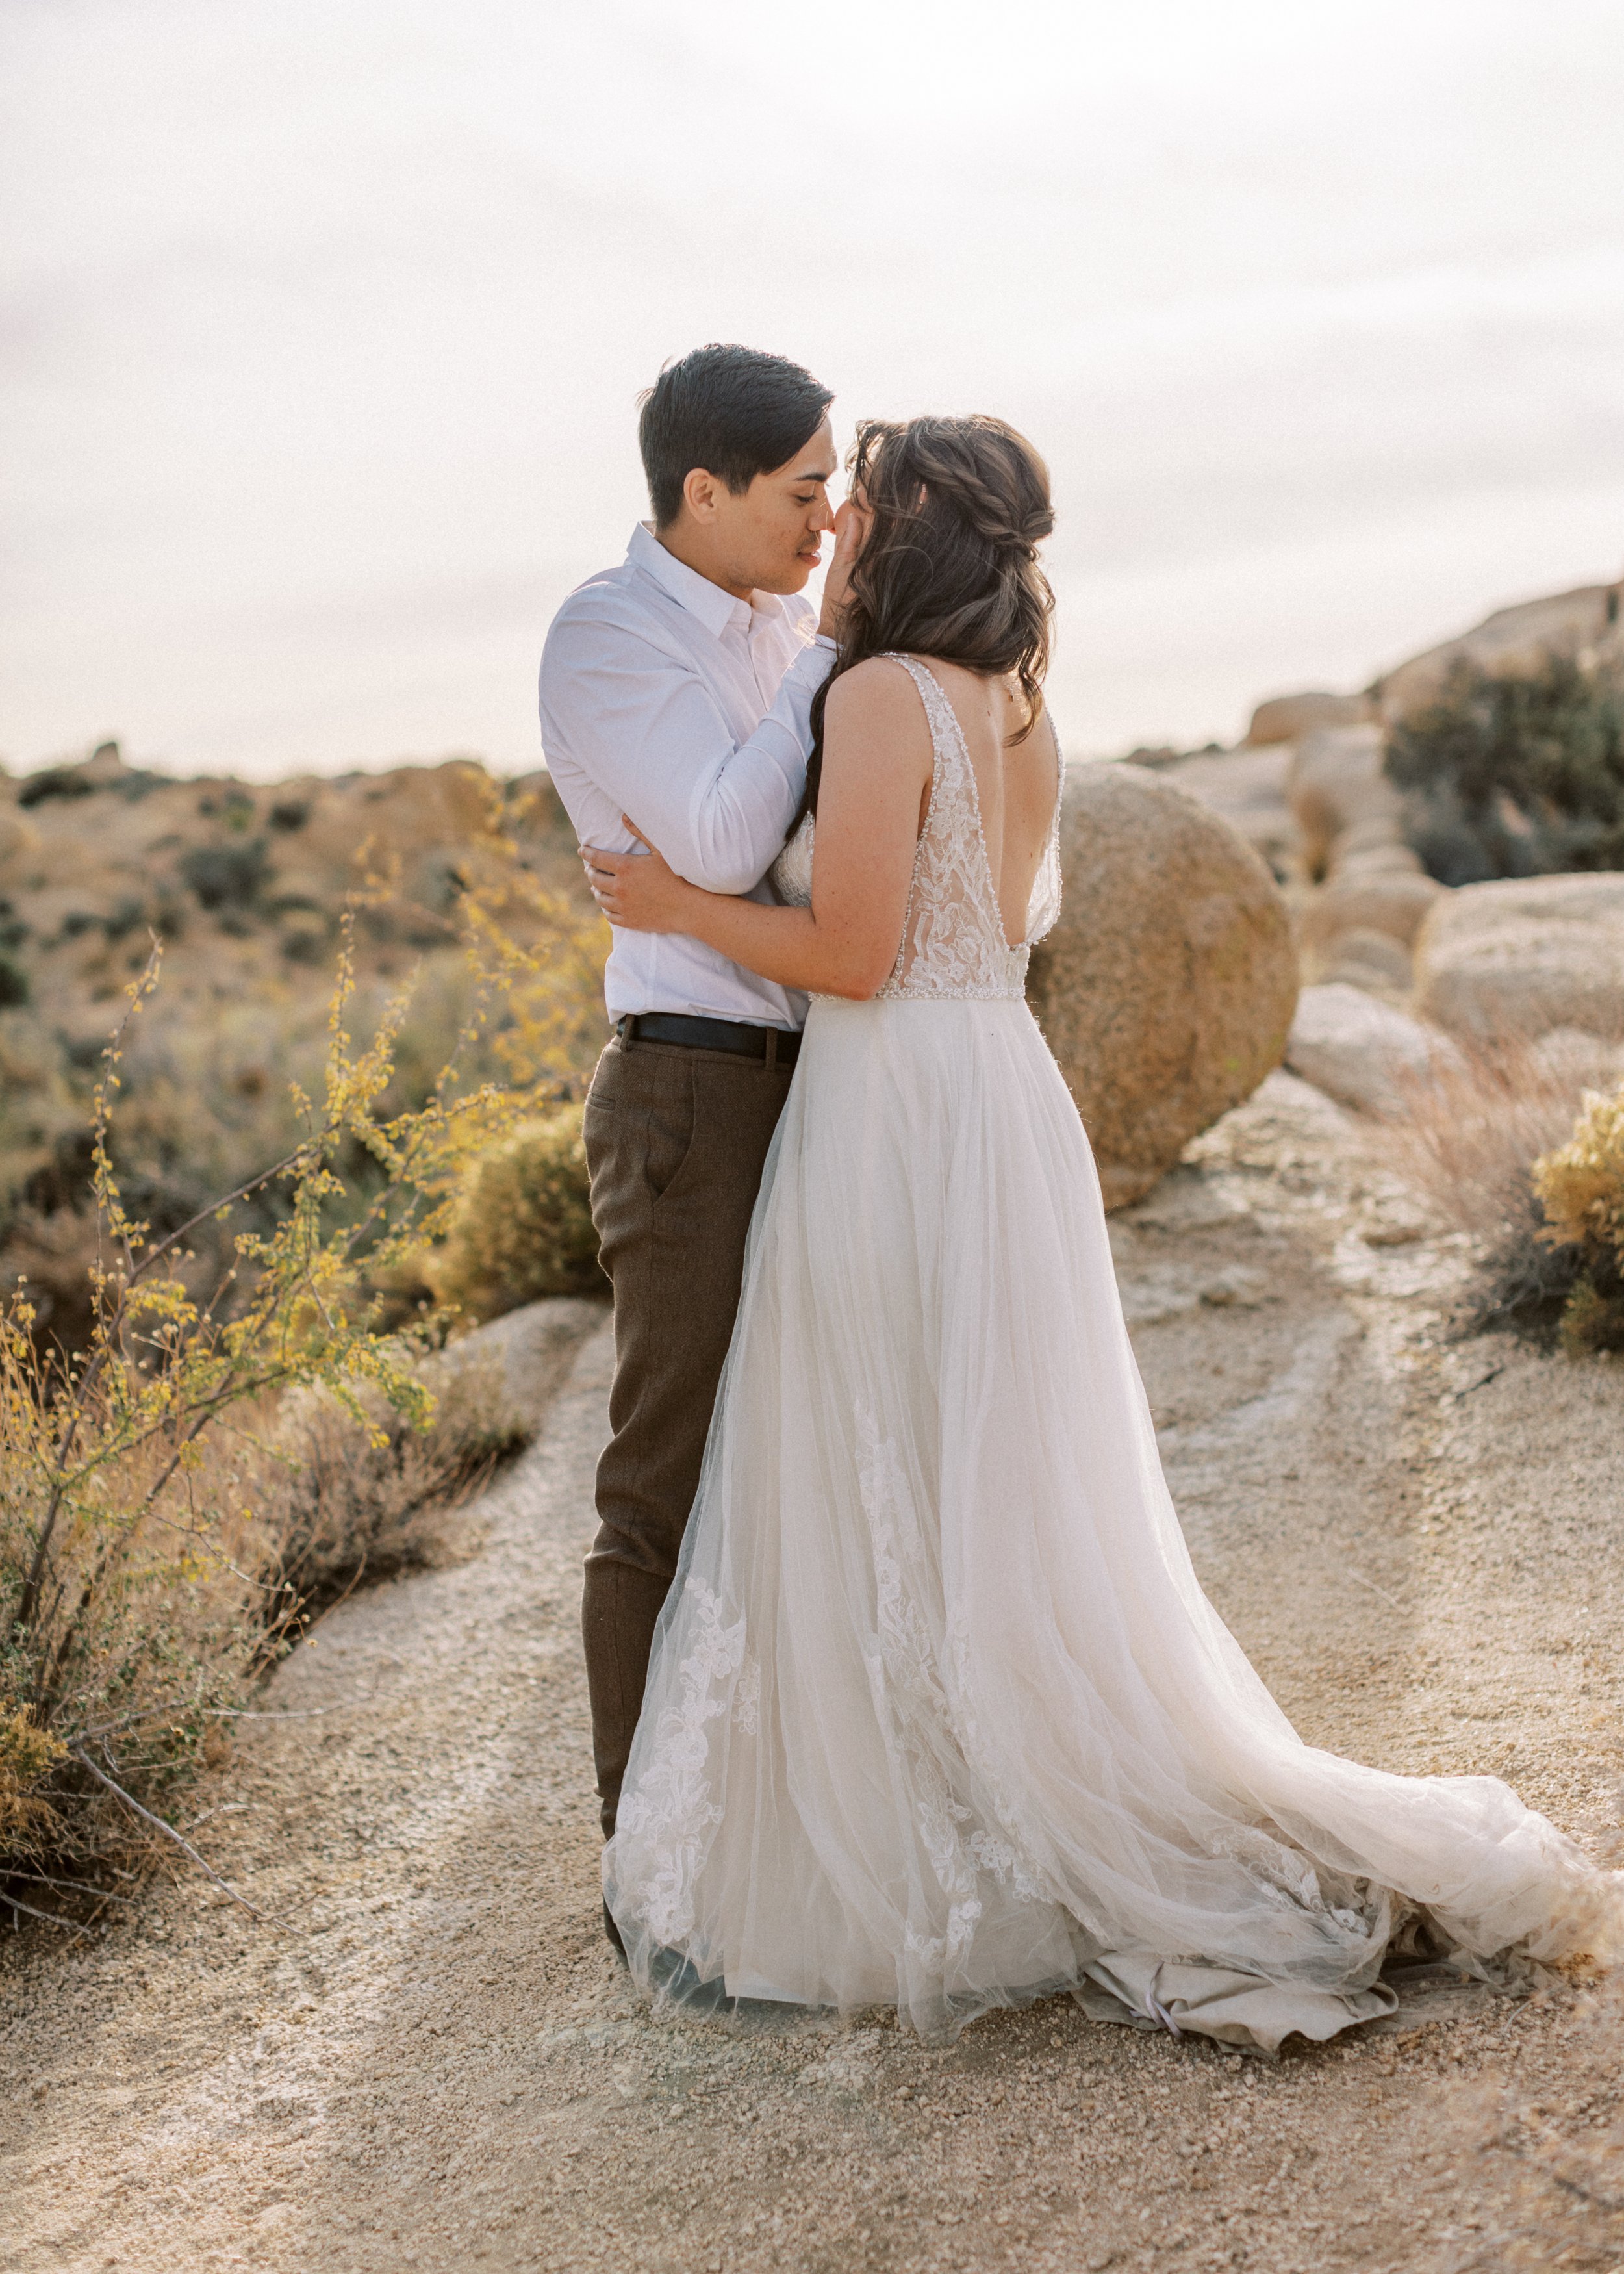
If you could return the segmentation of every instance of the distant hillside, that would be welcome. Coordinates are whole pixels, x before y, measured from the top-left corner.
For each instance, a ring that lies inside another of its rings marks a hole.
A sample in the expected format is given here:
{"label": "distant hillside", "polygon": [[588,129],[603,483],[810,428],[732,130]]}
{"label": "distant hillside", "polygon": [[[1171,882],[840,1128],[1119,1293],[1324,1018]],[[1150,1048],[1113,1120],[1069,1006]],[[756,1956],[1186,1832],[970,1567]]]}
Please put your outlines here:
{"label": "distant hillside", "polygon": [[[472,762],[252,785],[224,777],[179,780],[129,767],[108,744],[86,761],[0,782],[0,1292],[25,1276],[47,1334],[81,1339],[86,1268],[95,1254],[86,1114],[104,1048],[156,938],[163,946],[161,984],[126,1035],[112,1143],[122,1184],[135,1214],[162,1232],[282,1156],[297,1134],[290,1084],[320,1092],[342,915],[353,905],[356,994],[346,1023],[365,1037],[387,996],[415,982],[389,1103],[420,1103],[474,1010],[474,985],[459,938],[459,904],[470,885],[512,872],[498,839],[513,840],[519,867],[565,905],[561,924],[510,904],[501,922],[520,945],[548,944],[546,968],[528,989],[529,1013],[504,1001],[460,1061],[469,1080],[513,1081],[515,1019],[541,1015],[548,1066],[583,1077],[604,1040],[599,925],[578,865],[574,835],[545,772],[502,784]],[[231,1234],[275,1213],[274,1191],[214,1231],[199,1275],[229,1262]]]}
{"label": "distant hillside", "polygon": [[222,777],[180,780],[126,766],[111,743],[88,759],[0,784],[0,1006],[34,1005],[76,1044],[104,1035],[109,1006],[147,959],[153,933],[166,943],[165,998],[235,1002],[269,989],[298,994],[327,989],[339,920],[348,895],[369,876],[389,880],[390,897],[365,909],[357,935],[361,974],[387,979],[452,939],[469,847],[495,816],[518,837],[526,864],[550,887],[589,907],[568,825],[545,772],[500,784],[472,761],[257,785]]}

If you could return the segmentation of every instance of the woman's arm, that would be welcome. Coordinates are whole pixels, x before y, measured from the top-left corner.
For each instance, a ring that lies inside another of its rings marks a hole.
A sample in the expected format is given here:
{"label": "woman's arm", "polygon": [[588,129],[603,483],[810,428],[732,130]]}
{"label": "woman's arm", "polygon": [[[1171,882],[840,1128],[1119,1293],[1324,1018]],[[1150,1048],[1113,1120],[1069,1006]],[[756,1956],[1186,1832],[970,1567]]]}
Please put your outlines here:
{"label": "woman's arm", "polygon": [[679,932],[695,937],[763,978],[808,991],[864,999],[873,995],[894,967],[903,926],[923,802],[932,776],[930,734],[917,690],[901,665],[873,658],[838,680],[828,696],[810,909],[784,908],[707,892],[679,877],[652,847],[648,855],[620,855],[587,848],[583,852],[595,897],[612,923],[627,930]]}

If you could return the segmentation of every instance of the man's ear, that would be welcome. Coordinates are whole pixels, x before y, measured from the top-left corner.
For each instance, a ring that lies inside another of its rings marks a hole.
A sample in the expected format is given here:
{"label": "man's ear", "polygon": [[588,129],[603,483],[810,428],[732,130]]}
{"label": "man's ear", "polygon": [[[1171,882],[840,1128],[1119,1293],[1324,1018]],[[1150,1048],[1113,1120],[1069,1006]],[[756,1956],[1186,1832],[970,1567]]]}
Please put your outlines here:
{"label": "man's ear", "polygon": [[686,475],[682,487],[684,502],[695,519],[708,525],[715,517],[717,481],[708,470],[695,468]]}

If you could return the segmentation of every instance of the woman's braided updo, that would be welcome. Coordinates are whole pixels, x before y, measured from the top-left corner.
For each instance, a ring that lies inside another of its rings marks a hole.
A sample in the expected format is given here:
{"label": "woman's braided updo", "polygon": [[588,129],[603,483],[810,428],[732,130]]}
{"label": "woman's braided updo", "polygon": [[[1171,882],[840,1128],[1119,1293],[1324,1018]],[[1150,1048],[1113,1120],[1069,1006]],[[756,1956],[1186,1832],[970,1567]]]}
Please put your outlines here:
{"label": "woman's braided updo", "polygon": [[1047,468],[1029,442],[1005,422],[985,414],[962,418],[923,417],[906,422],[864,421],[848,461],[853,492],[861,493],[873,519],[853,569],[835,666],[811,705],[813,743],[802,810],[816,811],[827,689],[844,673],[875,655],[902,652],[956,663],[985,676],[1017,676],[1027,707],[1023,738],[1041,715],[1042,680],[1048,665],[1053,594],[1037,561],[1036,547],[1054,527]]}

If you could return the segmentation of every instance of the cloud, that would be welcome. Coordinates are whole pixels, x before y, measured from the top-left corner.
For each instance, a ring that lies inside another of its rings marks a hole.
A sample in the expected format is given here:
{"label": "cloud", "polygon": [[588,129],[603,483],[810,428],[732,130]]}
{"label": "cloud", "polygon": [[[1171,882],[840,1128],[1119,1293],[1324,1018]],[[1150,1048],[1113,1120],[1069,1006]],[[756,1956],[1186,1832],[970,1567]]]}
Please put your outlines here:
{"label": "cloud", "polygon": [[746,337],[801,357],[839,389],[838,414],[988,406],[1028,426],[1051,458],[1062,515],[1053,557],[1066,609],[1055,699],[1076,738],[1094,745],[1228,729],[1261,683],[1353,677],[1530,584],[1603,573],[1624,545],[1610,503],[1624,477],[1624,230],[1618,197],[1624,19],[1594,0],[1530,18],[1513,0],[1309,9],[1267,1],[1012,1],[993,19],[968,0],[831,0],[815,19],[726,0],[612,0],[572,11],[500,1],[63,0],[0,19],[0,187],[13,219],[0,272],[12,635],[0,742],[21,763],[109,732],[172,764],[276,769],[474,746],[514,766],[533,758],[532,670],[545,619],[572,583],[620,553],[643,497],[632,437],[634,398],[667,355],[710,337]]}

